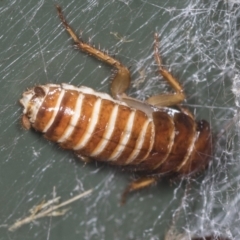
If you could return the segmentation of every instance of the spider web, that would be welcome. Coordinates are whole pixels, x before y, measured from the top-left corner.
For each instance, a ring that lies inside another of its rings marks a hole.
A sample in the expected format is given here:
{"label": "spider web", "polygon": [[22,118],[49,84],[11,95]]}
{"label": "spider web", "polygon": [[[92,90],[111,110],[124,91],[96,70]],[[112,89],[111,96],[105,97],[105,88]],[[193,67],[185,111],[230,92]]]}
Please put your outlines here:
{"label": "spider web", "polygon": [[[111,68],[75,50],[71,41],[61,25],[54,7],[55,2],[50,0],[11,0],[0,2],[0,33],[1,45],[0,72],[1,76],[0,113],[0,152],[1,156],[0,169],[0,239],[123,239],[164,239],[166,233],[173,230],[176,235],[168,239],[189,239],[193,236],[204,236],[212,233],[223,234],[233,239],[239,239],[240,182],[239,173],[239,126],[238,111],[240,103],[240,80],[239,63],[240,57],[239,46],[240,4],[238,0],[213,1],[191,0],[171,1],[145,0],[90,0],[86,1],[68,0],[59,1],[70,24],[85,40],[97,46],[113,55],[131,69],[133,82],[129,95],[143,100],[154,94],[170,90],[156,73],[156,68],[153,56],[153,36],[156,31],[160,36],[160,50],[164,64],[182,83],[188,98],[184,103],[195,115],[197,119],[205,119],[209,121],[214,132],[215,152],[208,169],[193,180],[176,180],[172,183],[166,180],[148,189],[132,194],[124,207],[119,207],[120,194],[134,175],[114,168],[95,164],[85,165],[77,160],[73,154],[62,150],[55,144],[48,142],[34,131],[24,131],[20,124],[21,108],[17,102],[26,88],[39,84],[65,82],[78,86],[83,85],[108,93]],[[70,210],[63,216],[57,218],[49,217],[33,222],[13,232],[8,231],[7,226],[28,213],[30,208],[45,199],[51,199],[54,186],[62,201],[89,189],[93,189],[91,196],[73,203]]]}

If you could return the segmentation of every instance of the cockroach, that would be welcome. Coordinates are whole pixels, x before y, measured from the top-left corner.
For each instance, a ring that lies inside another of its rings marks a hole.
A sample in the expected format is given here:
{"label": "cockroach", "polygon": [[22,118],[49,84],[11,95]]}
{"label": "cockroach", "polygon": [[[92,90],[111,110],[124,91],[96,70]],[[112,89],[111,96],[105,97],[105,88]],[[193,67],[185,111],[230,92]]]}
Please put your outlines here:
{"label": "cockroach", "polygon": [[100,60],[116,69],[111,85],[111,96],[105,93],[97,92],[90,88],[82,86],[76,87],[69,84],[49,84],[36,86],[24,92],[20,102],[23,107],[22,124],[27,130],[31,127],[44,134],[44,137],[51,141],[56,142],[63,148],[73,150],[79,157],[100,161],[130,169],[141,174],[140,178],[130,183],[125,192],[124,196],[131,191],[145,187],[157,181],[162,174],[170,174],[187,175],[198,172],[207,166],[212,152],[212,137],[209,123],[204,120],[196,121],[188,109],[181,107],[180,103],[186,98],[183,88],[178,81],[168,70],[163,67],[158,48],[159,43],[157,34],[154,35],[154,54],[159,73],[173,89],[176,92],[152,96],[144,102],[130,97],[125,93],[130,84],[131,78],[129,69],[120,62],[106,53],[90,45],[77,36],[64,17],[60,6],[56,5],[58,15],[65,29],[78,49]]}

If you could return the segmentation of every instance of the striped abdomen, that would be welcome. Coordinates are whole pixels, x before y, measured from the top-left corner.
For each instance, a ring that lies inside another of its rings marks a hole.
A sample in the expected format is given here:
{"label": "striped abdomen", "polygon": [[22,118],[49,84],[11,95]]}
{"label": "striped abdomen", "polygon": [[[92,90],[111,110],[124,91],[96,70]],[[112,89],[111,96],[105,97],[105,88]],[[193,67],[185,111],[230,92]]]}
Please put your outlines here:
{"label": "striped abdomen", "polygon": [[204,120],[197,122],[191,117],[181,112],[169,110],[165,112],[163,111],[154,112],[152,113],[155,129],[155,139],[153,148],[147,160],[143,162],[138,167],[144,170],[150,169],[155,173],[175,173],[183,175],[196,172],[205,168],[208,164],[212,151],[212,144],[211,131],[208,123]]}
{"label": "striped abdomen", "polygon": [[48,84],[49,85],[38,86],[24,93],[23,97],[20,101],[24,108],[24,116],[28,118],[32,127],[38,131],[43,132],[45,137],[50,140],[59,143],[62,148],[74,150],[79,155],[88,157],[118,165],[127,165],[134,166],[134,170],[155,173],[177,172],[181,174],[187,174],[205,167],[207,165],[211,151],[211,133],[208,123],[204,121],[197,123],[190,117],[183,113],[169,109],[153,110],[152,115],[148,116],[142,111],[131,108],[124,103],[113,99],[109,95],[102,93],[98,93],[89,88],[83,87],[78,88],[67,84],[58,85]]}
{"label": "striped abdomen", "polygon": [[[35,96],[31,97],[30,105],[24,113],[27,115],[31,114],[30,121],[36,130],[44,133],[44,136],[48,139],[59,143],[61,147],[74,150],[79,155],[90,157],[120,165],[133,163],[145,160],[148,156],[152,148],[154,132],[153,122],[141,111],[129,108],[126,104],[112,99],[109,95],[101,93],[97,93],[91,89],[85,87],[77,88],[68,84],[56,85],[52,85],[38,86],[33,89]],[[24,100],[19,101],[25,106]]]}

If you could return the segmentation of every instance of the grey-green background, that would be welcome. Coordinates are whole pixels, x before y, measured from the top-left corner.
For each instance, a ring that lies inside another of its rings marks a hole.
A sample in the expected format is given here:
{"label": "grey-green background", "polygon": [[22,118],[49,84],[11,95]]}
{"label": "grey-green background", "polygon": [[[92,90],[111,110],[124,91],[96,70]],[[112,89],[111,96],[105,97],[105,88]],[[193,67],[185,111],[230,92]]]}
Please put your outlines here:
{"label": "grey-green background", "polygon": [[[84,85],[108,93],[111,68],[75,50],[70,39],[61,26],[54,7],[55,1],[47,0],[36,1],[30,0],[1,0],[0,5],[0,129],[0,239],[70,239],[129,239],[133,240],[148,239],[164,239],[164,235],[170,227],[178,208],[180,212],[175,220],[179,232],[185,232],[187,239],[194,234],[200,235],[211,232],[224,233],[239,239],[239,167],[238,132],[237,109],[231,89],[234,81],[235,94],[238,94],[239,59],[239,11],[240,7],[237,1],[219,1],[183,0],[179,1],[139,0],[88,0],[62,0],[56,3],[61,5],[68,20],[79,34],[82,33],[84,39],[114,55],[131,69],[133,82],[129,95],[143,100],[153,94],[170,91],[156,74],[153,56],[153,32],[159,33],[164,64],[179,78],[185,89],[188,98],[184,105],[190,108],[198,119],[204,118],[210,122],[214,133],[215,151],[210,167],[188,185],[179,179],[174,182],[163,180],[155,186],[131,195],[125,206],[120,207],[119,202],[122,191],[134,175],[117,169],[97,164],[83,164],[72,154],[47,141],[36,132],[23,130],[20,123],[21,108],[17,102],[26,88],[39,84],[68,82],[77,86]],[[94,189],[93,193],[88,197],[73,203],[70,210],[64,216],[55,218],[47,217],[22,227],[14,232],[9,232],[6,228],[20,218],[27,215],[30,208],[44,199],[52,198],[53,186],[63,201],[88,189]],[[112,33],[118,33],[122,38],[118,38]]]}

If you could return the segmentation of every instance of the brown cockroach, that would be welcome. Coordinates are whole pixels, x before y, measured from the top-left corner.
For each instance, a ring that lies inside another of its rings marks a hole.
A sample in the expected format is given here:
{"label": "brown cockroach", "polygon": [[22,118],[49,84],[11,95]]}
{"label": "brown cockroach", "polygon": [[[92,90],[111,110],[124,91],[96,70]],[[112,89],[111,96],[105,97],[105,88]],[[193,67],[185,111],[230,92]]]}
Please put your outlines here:
{"label": "brown cockroach", "polygon": [[28,129],[32,127],[36,130],[43,133],[45,138],[58,143],[62,148],[73,150],[77,155],[112,164],[132,169],[137,172],[142,173],[142,177],[129,185],[124,193],[145,187],[157,181],[159,175],[166,174],[173,174],[186,175],[197,172],[205,168],[208,164],[212,149],[211,131],[208,123],[204,120],[196,121],[191,113],[187,109],[180,107],[180,103],[186,98],[182,87],[176,78],[167,70],[163,67],[158,50],[158,37],[155,33],[154,54],[158,67],[159,72],[176,92],[153,96],[143,102],[127,96],[125,92],[129,86],[131,78],[129,70],[120,62],[107,54],[84,42],[77,36],[64,17],[61,8],[57,5],[57,11],[63,25],[78,49],[100,60],[116,69],[111,86],[112,97],[107,94],[98,92],[86,87],[77,87],[67,84],[49,84],[36,86],[24,92],[20,103],[24,107],[22,119],[23,126]]}

